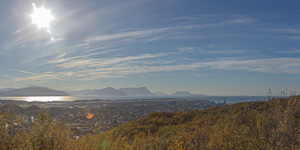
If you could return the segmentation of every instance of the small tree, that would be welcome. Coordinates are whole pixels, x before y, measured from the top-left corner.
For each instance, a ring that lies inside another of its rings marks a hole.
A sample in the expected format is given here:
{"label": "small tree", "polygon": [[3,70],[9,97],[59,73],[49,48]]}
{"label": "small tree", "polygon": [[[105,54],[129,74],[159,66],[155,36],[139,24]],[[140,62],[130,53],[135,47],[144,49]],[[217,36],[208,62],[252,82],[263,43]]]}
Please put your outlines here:
{"label": "small tree", "polygon": [[26,131],[24,125],[24,118],[17,113],[18,106],[12,104],[7,106],[7,110],[3,113],[0,112],[0,145],[1,149],[8,149],[6,150],[13,149],[26,149],[27,143],[26,135]]}
{"label": "small tree", "polygon": [[29,132],[31,148],[34,149],[67,149],[67,147],[66,146],[69,140],[71,135],[71,131],[65,126],[61,123],[56,123],[49,115],[44,112],[42,112],[38,117],[38,121],[36,122],[31,123]]}

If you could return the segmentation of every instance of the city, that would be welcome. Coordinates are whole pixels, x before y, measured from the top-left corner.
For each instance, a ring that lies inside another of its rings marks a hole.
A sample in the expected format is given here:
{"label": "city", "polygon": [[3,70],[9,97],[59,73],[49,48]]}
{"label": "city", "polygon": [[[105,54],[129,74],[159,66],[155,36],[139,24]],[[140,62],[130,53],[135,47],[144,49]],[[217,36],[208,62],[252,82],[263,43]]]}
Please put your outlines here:
{"label": "city", "polygon": [[149,113],[156,112],[182,112],[226,105],[226,102],[222,103],[217,103],[212,101],[201,99],[143,99],[139,100],[82,100],[67,102],[60,101],[58,102],[37,102],[15,101],[9,101],[1,100],[2,105],[0,108],[1,111],[5,111],[9,109],[9,105],[16,104],[15,111],[21,114],[24,118],[25,125],[31,122],[37,122],[37,117],[42,111],[46,111],[56,122],[61,122],[70,127],[74,134],[72,138],[78,138],[88,134],[93,134],[105,132],[124,123],[146,117]]}

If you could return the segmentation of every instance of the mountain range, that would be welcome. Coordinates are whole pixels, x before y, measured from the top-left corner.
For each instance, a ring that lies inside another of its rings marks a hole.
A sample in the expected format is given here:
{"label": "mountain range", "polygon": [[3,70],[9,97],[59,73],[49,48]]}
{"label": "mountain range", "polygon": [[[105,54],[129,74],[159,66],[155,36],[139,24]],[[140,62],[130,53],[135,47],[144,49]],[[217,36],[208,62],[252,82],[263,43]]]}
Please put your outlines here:
{"label": "mountain range", "polygon": [[138,88],[120,88],[119,91],[121,91],[125,93],[129,96],[148,96],[155,95],[145,87],[140,87]]}
{"label": "mountain range", "polygon": [[143,97],[141,96],[150,97],[167,97],[165,98],[174,97],[188,97],[203,96],[205,95],[197,94],[197,95],[189,93],[188,91],[178,91],[170,95],[161,91],[153,93],[148,89],[145,87],[140,87],[136,88],[130,87],[117,89],[110,87],[105,88],[101,89],[86,89],[78,91],[63,91],[55,90],[45,87],[31,86],[23,88],[15,89],[12,88],[0,89],[0,97],[4,97],[25,96],[70,96],[68,95],[75,96],[90,96],[88,95],[95,96],[102,96],[109,97],[107,96],[128,97]]}
{"label": "mountain range", "polygon": [[171,95],[173,96],[192,96],[192,94],[187,91],[176,91],[176,92]]}
{"label": "mountain range", "polygon": [[17,89],[5,89],[0,90],[1,91],[0,94],[1,97],[21,96],[68,96],[70,95],[63,91],[54,90],[46,87],[30,86],[28,87]]}
{"label": "mountain range", "polygon": [[117,89],[110,87],[106,87],[108,88],[98,89],[87,89],[79,91],[66,91],[71,95],[86,95],[103,96],[153,96],[156,94],[150,93],[152,92],[145,87],[131,88],[123,88]]}
{"label": "mountain range", "polygon": [[86,95],[94,95],[109,96],[126,96],[128,95],[124,92],[119,90],[117,90],[111,87],[106,88],[97,90],[94,90],[90,92],[83,94]]}

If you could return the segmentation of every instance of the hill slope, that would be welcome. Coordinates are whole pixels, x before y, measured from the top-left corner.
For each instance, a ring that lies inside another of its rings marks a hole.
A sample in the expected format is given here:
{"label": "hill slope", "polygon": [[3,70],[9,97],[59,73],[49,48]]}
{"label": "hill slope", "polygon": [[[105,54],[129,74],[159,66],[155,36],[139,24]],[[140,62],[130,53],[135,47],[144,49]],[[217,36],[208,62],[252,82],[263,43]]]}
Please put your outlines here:
{"label": "hill slope", "polygon": [[87,136],[75,141],[73,146],[86,149],[196,149],[247,149],[300,149],[299,129],[300,107],[300,96],[294,96],[287,99],[273,99],[268,101],[239,103],[231,105],[187,112],[179,112],[175,113],[163,112],[157,112],[149,114],[146,118],[141,119],[124,124],[106,133],[92,136]]}

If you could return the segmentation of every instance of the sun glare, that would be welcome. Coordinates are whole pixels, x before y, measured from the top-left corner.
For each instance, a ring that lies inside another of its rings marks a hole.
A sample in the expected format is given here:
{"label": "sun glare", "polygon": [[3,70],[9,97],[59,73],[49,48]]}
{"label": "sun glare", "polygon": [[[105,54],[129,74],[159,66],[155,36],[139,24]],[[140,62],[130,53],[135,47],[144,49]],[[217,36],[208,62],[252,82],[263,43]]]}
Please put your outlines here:
{"label": "sun glare", "polygon": [[34,8],[34,10],[32,14],[31,13],[32,23],[37,25],[38,28],[47,28],[48,30],[51,21],[54,19],[52,15],[51,14],[50,10],[45,9],[44,7],[36,8],[35,3],[32,4]]}
{"label": "sun glare", "polygon": [[61,101],[62,99],[62,97],[60,96],[36,96],[34,97],[27,97],[26,101],[30,102],[35,101],[42,102],[57,101]]}

